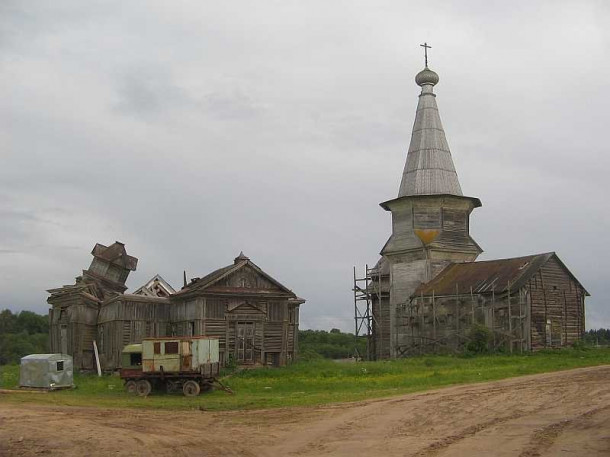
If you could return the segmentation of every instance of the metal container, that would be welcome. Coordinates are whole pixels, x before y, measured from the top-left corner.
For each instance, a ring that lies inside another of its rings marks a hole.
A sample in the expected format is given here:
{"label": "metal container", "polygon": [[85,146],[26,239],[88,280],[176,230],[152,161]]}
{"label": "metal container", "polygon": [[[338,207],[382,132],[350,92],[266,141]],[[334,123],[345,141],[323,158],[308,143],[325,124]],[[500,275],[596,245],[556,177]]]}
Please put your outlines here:
{"label": "metal container", "polygon": [[66,354],[32,354],[21,358],[20,371],[20,386],[25,387],[51,389],[69,388],[73,387],[73,360],[71,356]]}
{"label": "metal container", "polygon": [[156,372],[160,371],[169,372],[199,372],[206,364],[219,363],[219,341],[217,338],[199,337],[190,337],[186,338],[174,337],[169,338],[158,338],[144,339],[142,342],[142,368],[143,372]]}

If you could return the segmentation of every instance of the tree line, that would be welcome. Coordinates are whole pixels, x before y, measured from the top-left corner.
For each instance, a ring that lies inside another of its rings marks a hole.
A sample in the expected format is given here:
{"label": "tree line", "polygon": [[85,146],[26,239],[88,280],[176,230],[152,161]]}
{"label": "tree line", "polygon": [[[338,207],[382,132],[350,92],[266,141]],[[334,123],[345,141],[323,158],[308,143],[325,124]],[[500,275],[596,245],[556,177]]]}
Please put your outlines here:
{"label": "tree line", "polygon": [[610,346],[610,329],[606,329],[602,328],[603,329],[590,330],[586,331],[584,336],[584,340],[585,344],[589,345]]}
{"label": "tree line", "polygon": [[[16,314],[6,309],[0,312],[0,364],[19,363],[21,357],[35,353],[47,353],[49,349],[49,324],[47,315],[39,315],[30,311],[22,311]],[[352,333],[344,333],[335,328],[329,331],[321,330],[299,330],[299,348],[300,358],[306,360],[318,358],[339,359],[363,356],[366,352],[366,337],[355,338]],[[588,345],[610,346],[610,329],[589,330],[585,333],[583,342]]]}
{"label": "tree line", "polygon": [[319,330],[300,330],[298,336],[299,340],[299,357],[306,360],[316,358],[341,359],[355,357],[363,357],[366,353],[366,337],[361,337],[355,338],[354,334],[342,332],[336,328],[329,331]]}
{"label": "tree line", "polygon": [[23,356],[36,353],[48,353],[49,329],[48,316],[44,315],[39,315],[30,311],[22,311],[18,313],[14,313],[7,309],[0,311],[0,365],[14,363],[18,363]]}

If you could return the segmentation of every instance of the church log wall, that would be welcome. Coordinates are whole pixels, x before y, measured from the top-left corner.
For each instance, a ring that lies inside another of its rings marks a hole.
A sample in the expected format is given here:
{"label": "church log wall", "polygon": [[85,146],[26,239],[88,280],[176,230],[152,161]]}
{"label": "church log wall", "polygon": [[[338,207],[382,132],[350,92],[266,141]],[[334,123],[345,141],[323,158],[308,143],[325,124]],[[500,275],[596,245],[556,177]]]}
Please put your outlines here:
{"label": "church log wall", "polygon": [[555,347],[567,346],[582,339],[585,330],[584,313],[584,298],[586,293],[580,284],[568,273],[563,265],[555,258],[551,258],[530,280],[528,285],[531,292],[531,344],[533,350]]}
{"label": "church log wall", "polygon": [[67,353],[72,355],[74,359],[74,366],[90,369],[94,368],[93,343],[96,332],[96,322],[98,311],[98,304],[78,294],[71,294],[52,301],[52,307],[49,312],[50,350],[55,353]]}
{"label": "church log wall", "polygon": [[121,352],[127,344],[141,343],[143,338],[169,336],[169,312],[170,304],[167,299],[136,296],[137,295],[122,295],[102,305],[99,313],[97,329],[97,342],[100,353],[100,364],[107,370],[112,370],[120,367]]}
{"label": "church log wall", "polygon": [[400,309],[398,322],[404,329],[402,343],[399,347],[399,356],[415,355],[425,353],[448,353],[463,352],[471,339],[471,331],[474,325],[486,326],[491,332],[490,350],[504,349],[508,352],[520,352],[529,350],[528,324],[529,320],[528,292],[526,288],[500,293],[461,293],[457,287],[455,295],[414,297],[409,304]]}

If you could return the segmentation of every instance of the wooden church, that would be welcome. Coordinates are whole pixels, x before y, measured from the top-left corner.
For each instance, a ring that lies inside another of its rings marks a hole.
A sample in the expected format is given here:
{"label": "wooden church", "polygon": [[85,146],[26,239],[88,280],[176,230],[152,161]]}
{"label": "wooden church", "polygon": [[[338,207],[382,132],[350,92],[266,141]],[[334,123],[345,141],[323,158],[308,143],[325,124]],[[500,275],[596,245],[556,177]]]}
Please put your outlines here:
{"label": "wooden church", "polygon": [[381,203],[381,207],[392,215],[392,234],[381,250],[381,258],[375,267],[367,271],[366,287],[359,289],[366,297],[368,309],[369,355],[373,358],[392,358],[421,353],[462,351],[468,343],[474,327],[483,326],[490,330],[493,348],[514,352],[568,346],[581,339],[584,332],[584,300],[588,293],[554,252],[508,259],[474,262],[483,250],[470,235],[470,215],[482,205],[478,198],[463,195],[439,114],[434,88],[439,80],[438,74],[429,69],[426,57],[426,67],[416,75],[415,82],[421,89],[409,148],[397,198]]}
{"label": "wooden church", "polygon": [[179,291],[175,291],[163,278],[157,275],[131,294],[126,293],[125,283],[130,272],[136,269],[137,259],[128,255],[122,243],[116,242],[109,247],[97,243],[92,252],[93,260],[89,268],[76,278],[75,284],[49,290],[51,351],[72,354],[76,369],[94,369],[94,341],[97,348],[103,370],[119,369],[121,350],[128,344],[141,342],[142,338],[156,336],[213,336],[219,338],[221,362],[234,361],[241,364],[265,364],[275,366],[284,365],[295,358],[298,348],[299,306],[306,302],[261,269],[242,253],[232,263],[201,278],[194,278]]}

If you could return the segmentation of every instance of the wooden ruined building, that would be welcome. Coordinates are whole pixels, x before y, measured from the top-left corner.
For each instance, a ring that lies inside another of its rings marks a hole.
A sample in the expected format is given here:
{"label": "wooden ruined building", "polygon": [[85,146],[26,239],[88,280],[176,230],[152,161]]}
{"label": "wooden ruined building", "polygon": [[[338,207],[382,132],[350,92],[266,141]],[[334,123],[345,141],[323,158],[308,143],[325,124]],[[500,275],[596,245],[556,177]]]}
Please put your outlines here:
{"label": "wooden ruined building", "polygon": [[120,368],[120,353],[124,346],[139,342],[146,337],[181,336],[211,336],[219,338],[221,362],[226,363],[232,360],[241,364],[264,364],[276,366],[284,365],[296,357],[298,345],[299,306],[306,302],[262,270],[242,253],[229,265],[200,278],[194,278],[179,291],[175,291],[161,276],[157,275],[133,293],[127,294],[125,285],[129,272],[136,269],[137,259],[128,255],[122,243],[116,242],[108,247],[96,243],[92,253],[94,258],[89,269],[76,279],[76,284],[49,290],[51,351],[73,355],[76,369],[94,369],[94,340],[98,348],[101,365],[105,371]]}
{"label": "wooden ruined building", "polygon": [[478,198],[463,195],[440,118],[433,88],[440,79],[427,65],[414,79],[421,89],[410,145],[397,198],[381,203],[381,207],[392,214],[392,234],[381,250],[381,258],[373,268],[367,268],[364,278],[358,278],[354,269],[354,288],[356,333],[369,335],[368,357],[373,359],[392,358],[422,353],[462,351],[468,342],[471,329],[476,325],[486,326],[493,335],[492,347],[513,352],[567,346],[581,339],[584,332],[584,300],[588,293],[555,253],[549,253],[509,259],[475,262],[482,250],[470,235],[470,214],[482,204]]}

